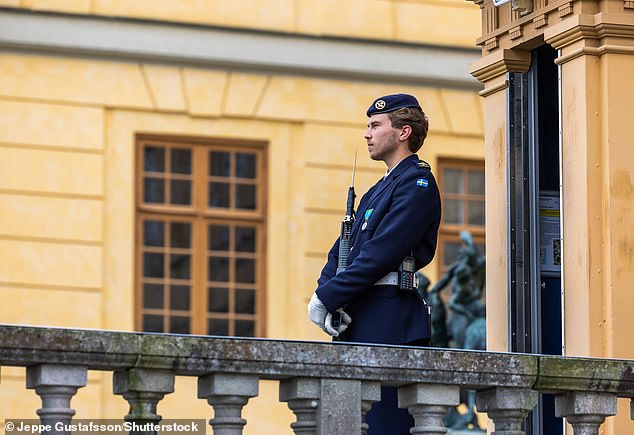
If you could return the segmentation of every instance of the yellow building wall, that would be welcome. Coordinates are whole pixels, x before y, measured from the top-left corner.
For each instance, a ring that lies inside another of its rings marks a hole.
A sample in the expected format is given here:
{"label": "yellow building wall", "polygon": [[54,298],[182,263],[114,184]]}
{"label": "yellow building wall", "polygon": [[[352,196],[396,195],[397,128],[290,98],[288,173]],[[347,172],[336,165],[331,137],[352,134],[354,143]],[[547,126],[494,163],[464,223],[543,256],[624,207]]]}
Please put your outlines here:
{"label": "yellow building wall", "polygon": [[475,39],[481,32],[478,9],[464,0],[231,0],[134,0],[0,0],[0,5],[33,10],[147,19],[219,26],[321,36],[334,36],[420,43],[448,46],[473,47]]}
{"label": "yellow building wall", "polygon": [[[307,320],[306,306],[329,250],[338,233],[355,147],[359,154],[355,183],[358,194],[366,191],[384,172],[384,166],[368,158],[363,137],[366,122],[365,111],[376,96],[397,92],[416,94],[430,118],[430,135],[420,155],[435,167],[439,158],[484,158],[481,101],[475,92],[382,83],[323,79],[303,76],[280,76],[197,68],[0,51],[0,299],[1,323],[122,330],[134,330],[134,136],[139,133],[259,140],[268,142],[266,293],[267,338],[326,340],[325,336]],[[0,5],[79,14],[99,14],[191,22],[278,31],[436,43],[471,47],[479,26],[478,8],[466,8],[462,0],[432,1],[292,1],[129,1],[0,0]],[[263,381],[260,396],[250,401],[245,410],[246,434],[288,433],[294,417],[285,404],[277,402],[277,382]],[[124,398],[112,395],[111,373],[90,372],[88,386],[81,388],[72,403],[78,418],[120,418],[128,412]],[[6,418],[35,418],[40,399],[24,386],[24,368],[2,367],[0,402]],[[164,418],[211,418],[211,407],[196,397],[196,379],[178,377],[175,392],[158,404]],[[455,34],[439,31],[457,12],[461,12],[461,27]],[[431,15],[438,29],[416,25],[416,16]],[[434,262],[424,271],[434,282],[437,278]]]}

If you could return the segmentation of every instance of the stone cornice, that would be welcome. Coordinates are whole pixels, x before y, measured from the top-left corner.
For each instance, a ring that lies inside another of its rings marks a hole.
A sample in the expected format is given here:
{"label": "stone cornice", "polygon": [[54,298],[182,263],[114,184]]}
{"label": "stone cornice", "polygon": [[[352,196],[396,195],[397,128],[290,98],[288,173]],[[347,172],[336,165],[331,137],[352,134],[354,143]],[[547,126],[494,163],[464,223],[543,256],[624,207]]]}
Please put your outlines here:
{"label": "stone cornice", "polygon": [[26,51],[150,63],[165,63],[183,66],[199,66],[269,74],[287,74],[348,80],[363,80],[425,86],[440,86],[479,90],[481,85],[468,74],[469,64],[480,57],[477,48],[469,49],[380,41],[311,36],[270,32],[241,30],[197,25],[190,25],[144,20],[81,15],[47,13],[0,7],[0,49],[22,52]]}
{"label": "stone cornice", "polygon": [[518,50],[499,50],[475,62],[471,66],[471,74],[478,80],[486,83],[508,72],[524,72],[528,71],[531,61],[531,57],[529,52]]}
{"label": "stone cornice", "polygon": [[[511,3],[504,4],[499,7],[495,7],[492,0],[484,0],[479,3],[484,15],[483,34],[476,42],[483,47],[483,52],[491,52],[498,48],[509,49],[522,44],[531,39],[541,36],[546,26],[550,23],[554,23],[573,13],[573,6],[576,0],[551,0],[547,5],[538,7],[529,13],[523,14],[514,10]],[[495,39],[496,44],[490,44]]]}
{"label": "stone cornice", "polygon": [[557,59],[557,63],[561,64],[580,56],[587,55],[600,56],[607,53],[634,54],[634,15],[600,13],[595,15],[578,15],[546,30],[544,34],[545,41],[557,49],[561,49],[561,56]]}
{"label": "stone cornice", "polygon": [[513,4],[507,3],[495,8],[492,0],[471,0],[482,8],[483,20],[483,34],[476,42],[482,47],[484,55],[503,49],[518,49],[529,50],[541,44],[543,40],[565,47],[572,41],[581,39],[596,40],[587,44],[588,48],[605,46],[599,52],[610,52],[613,48],[620,52],[629,52],[629,42],[618,41],[614,38],[632,39],[634,32],[634,0],[627,0],[620,4],[614,1],[599,4],[598,11],[596,3],[588,0],[533,0],[534,11],[524,15],[513,9]]}

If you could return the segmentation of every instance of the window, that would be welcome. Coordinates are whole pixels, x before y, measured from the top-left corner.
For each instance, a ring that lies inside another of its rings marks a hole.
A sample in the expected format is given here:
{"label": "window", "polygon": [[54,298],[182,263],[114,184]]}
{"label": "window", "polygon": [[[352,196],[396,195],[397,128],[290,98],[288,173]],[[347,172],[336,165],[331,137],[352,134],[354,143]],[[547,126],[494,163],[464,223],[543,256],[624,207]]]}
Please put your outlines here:
{"label": "window", "polygon": [[464,230],[470,232],[476,245],[480,251],[484,254],[485,232],[485,197],[484,166],[483,162],[477,162],[450,160],[440,160],[439,165],[440,171],[439,178],[443,209],[439,237],[438,251],[439,257],[439,274],[442,275],[450,265],[456,261],[458,253],[463,244],[460,238],[460,232]]}
{"label": "window", "polygon": [[140,136],[137,140],[137,218],[136,319],[137,329],[149,332],[189,333],[214,335],[263,336],[265,205],[265,148],[261,143],[232,143],[224,141],[183,140]]}

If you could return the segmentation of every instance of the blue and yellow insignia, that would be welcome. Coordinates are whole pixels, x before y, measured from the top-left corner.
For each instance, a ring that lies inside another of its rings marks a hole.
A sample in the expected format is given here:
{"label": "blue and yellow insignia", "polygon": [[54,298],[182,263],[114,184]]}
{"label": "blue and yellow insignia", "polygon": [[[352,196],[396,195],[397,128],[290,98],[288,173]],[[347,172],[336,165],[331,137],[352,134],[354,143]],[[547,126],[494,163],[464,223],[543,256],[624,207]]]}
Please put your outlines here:
{"label": "blue and yellow insignia", "polygon": [[422,179],[417,179],[416,184],[417,186],[426,187],[424,188],[428,187],[428,180],[426,179],[424,179],[420,178]]}

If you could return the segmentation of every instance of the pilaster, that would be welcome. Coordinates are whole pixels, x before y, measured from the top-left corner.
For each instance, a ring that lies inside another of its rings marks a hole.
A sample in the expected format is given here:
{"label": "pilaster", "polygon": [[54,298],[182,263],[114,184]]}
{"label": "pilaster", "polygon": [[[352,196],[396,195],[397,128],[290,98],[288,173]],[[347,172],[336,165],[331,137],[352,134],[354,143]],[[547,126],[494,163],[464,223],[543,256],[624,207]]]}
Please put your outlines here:
{"label": "pilaster", "polygon": [[498,50],[471,64],[471,73],[486,86],[480,94],[484,99],[485,165],[485,196],[490,199],[485,202],[486,230],[488,234],[504,235],[500,237],[488,237],[486,245],[486,257],[495,261],[487,261],[486,267],[487,283],[487,330],[499,332],[496,334],[487,334],[487,350],[507,351],[508,312],[507,289],[508,282],[507,245],[507,210],[506,206],[507,188],[507,159],[506,155],[507,143],[507,111],[506,90],[508,86],[507,72],[527,72],[531,59],[529,52],[520,50]]}

